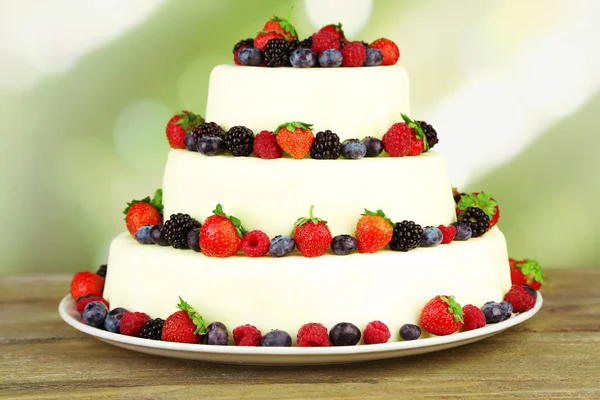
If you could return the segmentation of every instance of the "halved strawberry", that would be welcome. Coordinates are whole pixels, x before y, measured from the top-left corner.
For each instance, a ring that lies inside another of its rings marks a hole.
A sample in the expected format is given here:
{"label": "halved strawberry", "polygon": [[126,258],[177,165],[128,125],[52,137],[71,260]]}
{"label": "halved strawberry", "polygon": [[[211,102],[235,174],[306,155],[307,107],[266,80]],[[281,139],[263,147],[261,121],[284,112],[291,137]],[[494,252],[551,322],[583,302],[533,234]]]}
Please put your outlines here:
{"label": "halved strawberry", "polygon": [[496,225],[499,219],[500,213],[498,204],[491,195],[482,191],[483,192],[474,192],[470,194],[466,194],[461,196],[460,200],[457,204],[457,214],[465,210],[470,207],[474,207],[482,209],[488,216],[490,218],[489,223],[488,231]]}

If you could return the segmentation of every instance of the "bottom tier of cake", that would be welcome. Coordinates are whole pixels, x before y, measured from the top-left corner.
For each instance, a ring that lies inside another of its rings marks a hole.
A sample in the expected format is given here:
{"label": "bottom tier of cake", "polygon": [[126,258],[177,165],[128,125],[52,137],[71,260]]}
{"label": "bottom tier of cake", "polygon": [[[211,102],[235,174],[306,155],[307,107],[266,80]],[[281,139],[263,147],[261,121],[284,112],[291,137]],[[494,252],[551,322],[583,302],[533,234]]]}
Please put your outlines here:
{"label": "bottom tier of cake", "polygon": [[144,311],[152,317],[166,318],[175,311],[179,295],[198,310],[207,322],[221,321],[231,330],[239,325],[252,324],[265,333],[272,329],[285,329],[294,339],[299,328],[307,322],[319,322],[330,328],[338,322],[352,322],[362,330],[370,321],[381,320],[392,330],[392,340],[398,340],[400,327],[407,323],[417,324],[422,307],[435,295],[452,295],[461,305],[472,304],[479,306],[488,301],[500,301],[511,285],[505,237],[497,227],[482,237],[430,248],[419,248],[406,253],[385,250],[372,254],[354,254],[346,256],[327,255],[316,258],[304,258],[298,253],[281,258],[236,256],[223,259],[210,258],[189,250],[181,250],[153,245],[140,245],[127,233],[120,234],[111,244],[104,295],[113,307],[124,307],[133,311]]}

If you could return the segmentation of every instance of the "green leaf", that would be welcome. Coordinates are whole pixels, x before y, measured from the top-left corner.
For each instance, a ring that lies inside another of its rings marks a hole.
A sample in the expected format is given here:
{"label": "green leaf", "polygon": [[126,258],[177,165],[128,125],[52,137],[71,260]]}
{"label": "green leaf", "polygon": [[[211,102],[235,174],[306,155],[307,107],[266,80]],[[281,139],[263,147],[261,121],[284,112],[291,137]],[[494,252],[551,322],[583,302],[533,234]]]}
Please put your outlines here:
{"label": "green leaf", "polygon": [[234,216],[229,216],[225,213],[221,204],[217,204],[216,208],[213,211],[214,214],[228,219],[231,221],[235,228],[238,235],[238,236],[243,237],[248,231],[243,227],[240,219]]}
{"label": "green leaf", "polygon": [[205,335],[207,332],[207,328],[202,316],[192,307],[180,297],[179,298],[180,302],[177,306],[177,308],[188,313],[188,316],[196,326],[195,334]]}
{"label": "green leaf", "polygon": [[382,218],[386,221],[393,227],[394,227],[394,224],[386,215],[381,209],[379,209],[375,212],[369,210],[365,208],[364,210],[364,214],[362,215],[373,216],[377,216]]}
{"label": "green leaf", "polygon": [[277,134],[280,130],[284,128],[291,132],[293,132],[297,129],[310,130],[313,125],[298,121],[294,121],[290,122],[287,122],[280,125],[275,129],[274,134]]}
{"label": "green leaf", "polygon": [[522,274],[526,277],[528,285],[529,284],[534,281],[540,283],[538,284],[543,284],[544,278],[544,274],[539,264],[536,260],[530,259],[526,259],[517,263],[517,267],[521,269]]}
{"label": "green leaf", "polygon": [[454,315],[454,318],[456,322],[464,322],[464,318],[463,317],[464,313],[460,304],[455,301],[453,296],[448,297],[446,296],[440,296],[441,300],[448,304],[448,311]]}
{"label": "green leaf", "polygon": [[490,219],[493,218],[497,211],[496,208],[498,206],[497,202],[493,199],[491,195],[482,191],[477,194],[473,193],[462,195],[460,200],[457,206],[459,210],[463,211],[470,207],[480,208],[487,214]]}
{"label": "green leaf", "polygon": [[213,210],[213,213],[216,215],[222,216],[226,216],[224,212],[221,204],[217,204],[215,210]]}
{"label": "green leaf", "polygon": [[422,128],[419,123],[415,121],[410,118],[405,114],[401,114],[402,119],[407,123],[409,128],[415,130],[415,134],[417,139],[419,139],[423,141],[424,151],[430,150],[429,149],[429,144],[427,140],[426,136]]}
{"label": "green leaf", "polygon": [[162,189],[160,188],[155,191],[155,192],[154,196],[151,201],[150,204],[153,206],[158,210],[161,215],[163,214],[163,209],[164,209],[162,201],[163,195]]}
{"label": "green leaf", "polygon": [[189,132],[201,124],[205,122],[204,117],[197,115],[190,111],[185,111],[187,112],[182,112],[177,115],[181,118],[175,123],[183,128],[185,132]]}
{"label": "green leaf", "polygon": [[304,217],[299,218],[294,224],[295,227],[303,226],[309,222],[311,222],[316,225],[320,223],[327,224],[327,221],[317,217],[314,217],[313,214],[314,205],[311,205],[309,212],[309,216],[308,218]]}

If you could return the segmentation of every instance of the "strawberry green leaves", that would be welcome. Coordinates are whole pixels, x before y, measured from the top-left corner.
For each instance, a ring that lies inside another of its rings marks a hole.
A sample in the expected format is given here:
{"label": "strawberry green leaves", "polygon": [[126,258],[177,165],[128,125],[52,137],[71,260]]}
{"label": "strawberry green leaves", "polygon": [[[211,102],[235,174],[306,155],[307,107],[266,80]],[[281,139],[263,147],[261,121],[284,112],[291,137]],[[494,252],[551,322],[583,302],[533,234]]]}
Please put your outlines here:
{"label": "strawberry green leaves", "polygon": [[213,211],[214,214],[228,219],[231,221],[235,228],[238,235],[238,236],[243,237],[248,231],[243,227],[240,219],[234,216],[230,216],[225,213],[221,204],[217,204],[216,208]]}
{"label": "strawberry green leaves", "polygon": [[140,200],[133,200],[127,203],[127,207],[124,209],[123,214],[127,215],[130,209],[134,204],[143,202],[149,204],[155,208],[162,215],[163,211],[162,196],[162,189],[157,189],[152,199],[148,196]]}
{"label": "strawberry green leaves", "polygon": [[285,128],[286,129],[291,132],[293,132],[297,129],[307,130],[311,130],[311,129],[313,125],[298,121],[294,121],[292,122],[287,122],[280,125],[275,129],[274,134],[276,135],[280,130]]}
{"label": "strawberry green leaves", "polygon": [[426,136],[422,128],[419,123],[411,119],[405,114],[401,114],[402,119],[408,124],[408,127],[414,129],[416,133],[416,138],[423,141],[424,148],[424,152],[425,151],[429,150],[429,144]]}
{"label": "strawberry green leaves", "polygon": [[496,207],[498,206],[497,202],[494,200],[490,194],[483,192],[473,193],[466,195],[462,195],[457,207],[459,210],[463,211],[470,207],[481,208],[487,216],[491,219],[495,215],[497,211]]}
{"label": "strawberry green leaves", "polygon": [[543,284],[544,274],[540,266],[536,260],[530,259],[526,259],[521,261],[516,264],[519,269],[520,267],[522,274],[526,277],[528,285],[533,281],[540,283],[538,284]]}
{"label": "strawberry green leaves", "polygon": [[313,214],[314,205],[311,205],[309,212],[309,216],[308,218],[304,217],[299,218],[295,223],[294,226],[298,227],[306,224],[309,222],[311,222],[316,225],[319,223],[327,224],[327,221],[324,220],[317,217],[314,217]]}
{"label": "strawberry green leaves", "polygon": [[[297,32],[295,28],[291,23],[291,19],[293,12],[294,7],[292,6],[289,11],[286,19],[283,19],[279,17],[275,16],[271,20],[277,21],[282,29],[292,38],[297,40],[298,36]],[[291,38],[285,38],[289,40]]]}
{"label": "strawberry green leaves", "polygon": [[197,115],[190,111],[185,111],[178,114],[180,118],[176,123],[183,128],[185,132],[190,132],[194,128],[205,122],[204,117]]}
{"label": "strawberry green leaves", "polygon": [[440,296],[441,300],[448,304],[448,311],[455,316],[454,317],[454,318],[456,322],[464,322],[464,318],[463,317],[464,313],[460,304],[455,301],[453,296],[448,297],[446,296]]}
{"label": "strawberry green leaves", "polygon": [[180,302],[177,306],[177,308],[188,313],[188,316],[196,326],[195,334],[205,335],[207,332],[207,328],[202,316],[192,307],[180,297],[179,298]]}
{"label": "strawberry green leaves", "polygon": [[394,227],[394,223],[388,218],[382,210],[380,210],[380,209],[375,212],[369,210],[365,208],[364,211],[365,211],[363,215],[376,216],[382,217],[385,221],[386,221],[393,227]]}

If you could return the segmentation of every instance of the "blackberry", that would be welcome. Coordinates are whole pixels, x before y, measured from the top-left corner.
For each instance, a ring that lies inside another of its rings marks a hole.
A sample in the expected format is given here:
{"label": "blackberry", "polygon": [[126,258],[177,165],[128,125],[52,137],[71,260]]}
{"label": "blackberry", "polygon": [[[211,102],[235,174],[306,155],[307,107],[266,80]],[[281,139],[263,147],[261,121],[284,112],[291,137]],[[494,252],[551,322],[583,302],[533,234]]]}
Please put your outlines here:
{"label": "blackberry", "polygon": [[423,233],[422,227],[414,222],[405,220],[405,221],[395,224],[393,231],[393,237],[389,244],[390,249],[396,251],[409,251],[419,246]]}
{"label": "blackberry", "polygon": [[249,129],[243,126],[234,126],[226,133],[224,138],[225,142],[230,150],[234,156],[249,156],[253,151],[253,146],[255,137],[253,132]]}
{"label": "blackberry", "polygon": [[439,141],[436,130],[431,125],[424,121],[416,121],[421,127],[425,134],[428,142],[429,146],[430,149],[434,147],[434,145],[438,143]]}
{"label": "blackberry", "polygon": [[472,231],[472,237],[478,237],[483,235],[487,230],[489,226],[489,217],[482,209],[475,207],[469,207],[462,212],[459,217],[459,222],[465,223],[471,227]]}
{"label": "blackberry", "polygon": [[162,330],[165,322],[162,318],[157,318],[146,321],[141,330],[139,336],[141,338],[149,339],[154,340],[161,340]]}
{"label": "blackberry", "polygon": [[244,39],[235,44],[233,51],[234,54],[243,46],[250,48],[254,47],[254,39],[250,38],[246,39]]}
{"label": "blackberry", "polygon": [[272,39],[267,42],[264,48],[265,59],[268,67],[277,67],[290,66],[290,47],[288,42],[284,39]]}
{"label": "blackberry", "polygon": [[188,249],[187,234],[194,228],[200,227],[202,225],[188,214],[177,213],[179,214],[174,214],[164,223],[163,230],[165,237],[171,246],[177,249]]}
{"label": "blackberry", "polygon": [[299,48],[303,48],[312,49],[312,37],[308,37],[308,38],[301,41],[295,40],[291,42],[289,42],[290,52]]}
{"label": "blackberry", "polygon": [[107,269],[107,264],[104,264],[100,266],[96,273],[98,275],[104,278],[106,277]]}
{"label": "blackberry", "polygon": [[207,122],[209,123],[204,123],[194,128],[193,128],[192,132],[194,140],[194,143],[198,143],[199,139],[204,136],[208,135],[209,136],[217,136],[223,139],[225,134],[224,130],[220,126],[213,122]]}
{"label": "blackberry", "polygon": [[327,131],[318,132],[313,142],[310,153],[311,158],[316,159],[338,159],[341,154],[341,144],[338,135],[329,130],[325,130]]}

